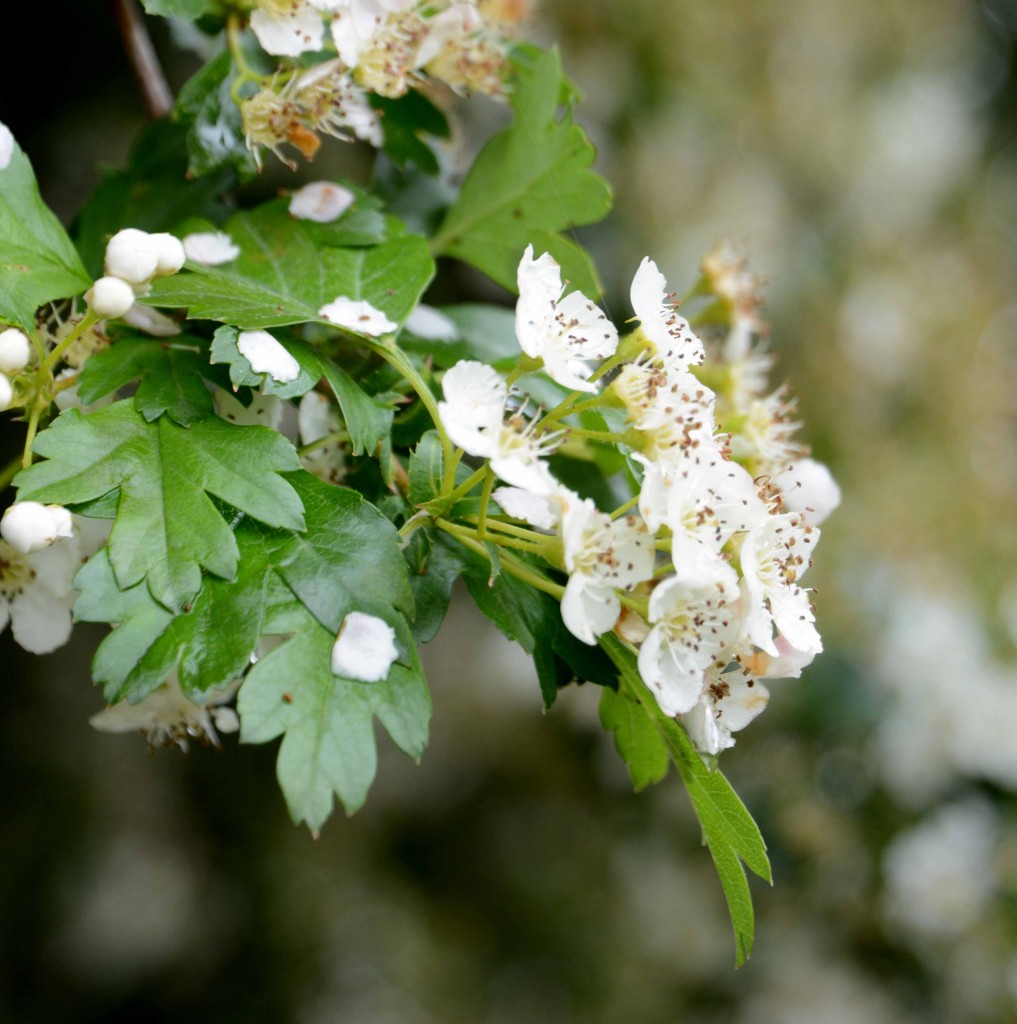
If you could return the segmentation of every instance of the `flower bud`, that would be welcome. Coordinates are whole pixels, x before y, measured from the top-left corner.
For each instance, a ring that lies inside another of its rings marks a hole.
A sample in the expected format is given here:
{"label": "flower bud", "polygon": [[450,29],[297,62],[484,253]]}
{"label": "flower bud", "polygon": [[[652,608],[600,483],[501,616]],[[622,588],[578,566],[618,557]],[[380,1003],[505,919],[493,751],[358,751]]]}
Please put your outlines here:
{"label": "flower bud", "polygon": [[30,346],[28,337],[21,331],[15,328],[11,328],[0,332],[0,370],[5,374],[14,374],[23,370],[30,360]]}
{"label": "flower bud", "polygon": [[115,234],[110,240],[107,246],[105,260],[106,275],[114,276],[132,284],[139,285],[146,283],[156,274],[159,268],[160,243],[153,241],[153,236],[143,231],[132,228],[125,228]]}
{"label": "flower bud", "polygon": [[183,245],[179,239],[168,233],[151,234],[150,238],[156,253],[157,263],[156,272],[157,276],[168,276],[176,273],[183,267],[185,260],[185,253]]}
{"label": "flower bud", "polygon": [[117,318],[122,316],[133,306],[135,297],[134,292],[129,283],[115,276],[106,276],[95,281],[92,288],[85,294],[85,299],[92,311],[99,316],[105,318]]}
{"label": "flower bud", "polygon": [[7,409],[10,405],[13,399],[13,389],[10,382],[6,376],[0,375],[0,411]]}
{"label": "flower bud", "polygon": [[36,502],[26,501],[16,503],[8,508],[0,521],[0,533],[10,546],[21,553],[28,554],[50,546],[58,539],[73,537],[72,515],[66,508],[58,505],[45,506]]}

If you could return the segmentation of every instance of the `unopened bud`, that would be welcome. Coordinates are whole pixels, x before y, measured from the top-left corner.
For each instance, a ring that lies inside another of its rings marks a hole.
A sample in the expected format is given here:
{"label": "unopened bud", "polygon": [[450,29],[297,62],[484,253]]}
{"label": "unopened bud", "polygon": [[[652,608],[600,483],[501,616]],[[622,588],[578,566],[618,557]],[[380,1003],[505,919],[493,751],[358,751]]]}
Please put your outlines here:
{"label": "unopened bud", "polygon": [[153,241],[153,236],[139,229],[125,228],[115,234],[110,240],[106,248],[105,267],[107,275],[114,276],[132,284],[140,285],[152,280],[159,268],[160,245]]}
{"label": "unopened bud", "polygon": [[10,382],[6,376],[0,375],[0,411],[7,409],[10,405],[13,399],[13,389]]}
{"label": "unopened bud", "polygon": [[0,533],[10,546],[21,553],[26,554],[46,548],[59,539],[73,536],[72,514],[64,507],[57,505],[45,506],[35,501],[17,502],[8,508],[0,521]]}
{"label": "unopened bud", "polygon": [[92,287],[85,295],[85,299],[92,311],[100,317],[113,319],[121,317],[133,306],[135,297],[134,292],[129,283],[114,276],[106,276],[95,281]]}
{"label": "unopened bud", "polygon": [[168,233],[158,233],[150,235],[151,241],[156,251],[157,261],[156,275],[161,276],[168,276],[176,273],[183,267],[185,260],[185,253],[183,245],[179,239]]}
{"label": "unopened bud", "polygon": [[21,331],[15,328],[10,328],[0,333],[0,370],[5,374],[14,374],[23,370],[30,360],[30,346],[28,337]]}

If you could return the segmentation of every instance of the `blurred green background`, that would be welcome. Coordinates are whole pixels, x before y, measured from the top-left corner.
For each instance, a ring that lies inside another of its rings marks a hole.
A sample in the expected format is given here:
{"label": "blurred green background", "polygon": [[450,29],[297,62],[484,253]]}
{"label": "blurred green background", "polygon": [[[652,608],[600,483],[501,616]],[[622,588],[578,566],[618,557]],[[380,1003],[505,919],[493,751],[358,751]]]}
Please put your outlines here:
{"label": "blurred green background", "polygon": [[[614,1024],[840,1024],[1008,1022],[1017,1018],[1017,515],[1017,75],[1017,6],[1007,1],[863,0],[697,3],[680,0],[548,2],[535,15],[532,37],[557,44],[587,99],[579,111],[618,195],[612,220],[584,234],[606,279],[608,311],[624,320],[631,272],[648,252],[679,290],[694,280],[701,254],[725,236],[741,243],[764,278],[778,377],[791,381],[816,456],[831,464],[844,490],[844,506],[826,525],[812,581],[827,652],[798,680],[776,684],[769,709],[724,757],[723,767],[760,822],[774,858],[775,888],[752,883],[758,917],[757,954],[738,973],[719,886],[676,778],[637,796],[598,721],[592,687],[569,690],[546,716],[526,657],[480,624],[463,599],[427,655],[436,706],[432,745],[419,767],[383,745],[379,779],[364,812],[329,822],[317,843],[290,824],[274,782],[273,750],[242,747],[149,755],[141,739],[96,734],[86,720],[102,703],[86,678],[96,634],[81,628],[72,647],[36,660],[0,636],[4,710],[0,716],[0,1019],[6,1022],[97,1021]],[[106,7],[63,1],[27,14],[43,39],[60,25],[61,55],[2,86],[0,113],[36,163],[45,197],[69,220],[97,179],[97,163],[119,164],[144,115]],[[160,22],[152,29],[176,87],[196,65]]]}

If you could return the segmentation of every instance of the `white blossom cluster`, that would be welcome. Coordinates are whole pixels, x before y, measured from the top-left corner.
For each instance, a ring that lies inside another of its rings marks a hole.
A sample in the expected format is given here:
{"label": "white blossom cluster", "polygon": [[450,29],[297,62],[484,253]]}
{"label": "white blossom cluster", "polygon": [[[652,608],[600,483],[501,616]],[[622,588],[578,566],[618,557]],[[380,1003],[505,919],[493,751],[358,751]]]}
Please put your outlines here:
{"label": "white blossom cluster", "polygon": [[178,238],[168,233],[150,233],[134,228],[124,228],[113,235],[107,245],[104,265],[105,275],[96,280],[84,297],[94,317],[114,319],[123,317],[134,308],[136,297],[147,293],[156,278],[174,274],[183,267],[186,257],[184,246]]}
{"label": "white blossom cluster", "polygon": [[287,142],[309,159],[320,145],[318,133],[364,140],[380,146],[382,138],[380,120],[368,101],[369,92],[392,99],[435,79],[458,91],[478,91],[498,96],[502,91],[508,45],[503,34],[512,15],[469,0],[426,2],[422,0],[259,0],[249,23],[262,48],[271,55],[290,58],[327,50],[326,29],[337,56],[295,74],[278,89],[274,82],[242,102],[242,113],[249,147],[256,153],[262,145],[281,157],[279,147]]}
{"label": "white blossom cluster", "polygon": [[[499,374],[486,364],[464,360],[446,372],[439,412],[450,439],[469,454],[487,459],[494,473],[509,486],[494,493],[504,512],[543,530],[555,529],[561,546],[560,568],[569,574],[561,606],[564,624],[588,645],[612,629],[638,648],[639,671],[664,713],[682,718],[697,748],[712,755],[733,744],[732,735],[764,709],[769,695],[761,679],[797,676],[822,648],[807,589],[801,583],[819,537],[818,524],[839,502],[839,493],[826,467],[807,458],[794,442],[784,392],[765,395],[767,358],[750,344],[756,322],[746,323],[746,302],[736,303],[724,357],[705,367],[706,347],[670,300],[665,280],[653,262],[645,258],[631,283],[631,302],[640,327],[619,345],[618,333],[597,306],[576,290],[564,295],[558,264],[547,254],[535,259],[530,247],[519,266],[516,332],[522,351],[560,385],[575,392],[599,392],[597,361],[607,360],[602,405],[624,407],[627,431],[617,438],[640,476],[635,513],[610,516],[557,482],[546,459],[568,432],[527,412]],[[706,376],[724,380],[724,397],[703,383]],[[741,266],[725,260],[727,276]]]}
{"label": "white blossom cluster", "polygon": [[0,332],[0,411],[7,409],[12,403],[14,396],[13,378],[27,367],[31,358],[31,349],[28,336],[16,328],[8,328]]}

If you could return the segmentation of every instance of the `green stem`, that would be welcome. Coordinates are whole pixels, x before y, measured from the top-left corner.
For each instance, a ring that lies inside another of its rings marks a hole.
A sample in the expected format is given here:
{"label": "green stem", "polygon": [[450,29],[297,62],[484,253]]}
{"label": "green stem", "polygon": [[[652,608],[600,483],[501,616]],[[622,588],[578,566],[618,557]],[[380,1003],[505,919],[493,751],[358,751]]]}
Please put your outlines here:
{"label": "green stem", "polygon": [[[536,534],[531,530],[514,526],[489,516],[486,521],[486,528],[492,531],[501,533],[502,532],[512,536],[533,540],[546,537],[546,535]],[[479,517],[475,516],[466,516],[463,521],[470,523],[476,523]]]}
{"label": "green stem", "polygon": [[298,455],[302,456],[319,449],[334,443],[342,443],[350,441],[350,436],[348,432],[344,431],[339,431],[327,435],[315,441],[302,446],[297,449]]}
{"label": "green stem", "polygon": [[495,482],[495,475],[488,466],[482,489],[480,510],[477,527],[478,536],[482,539],[486,539],[487,514],[494,482]]}
{"label": "green stem", "polygon": [[21,458],[16,457],[0,470],[0,492],[6,489],[19,471],[23,468]]}
{"label": "green stem", "polygon": [[627,439],[629,435],[628,431],[622,432],[588,430],[579,428],[569,428],[569,436],[608,443],[626,443]]}
{"label": "green stem", "polygon": [[[548,594],[560,601],[564,595],[565,588],[547,579],[524,565],[507,553],[501,557],[501,566],[504,571],[539,590]],[[483,543],[468,536],[459,535],[453,525],[439,519],[435,525],[451,534],[465,546],[479,555],[490,560],[490,556]]]}
{"label": "green stem", "polygon": [[460,539],[471,538],[479,542],[486,541],[494,544],[499,547],[508,547],[540,555],[545,545],[537,542],[527,542],[498,534],[483,536],[478,531],[439,518],[435,523],[438,527],[450,533]]}
{"label": "green stem", "polygon": [[21,462],[22,467],[26,468],[32,464],[32,453],[31,449],[36,435],[39,421],[43,408],[37,401],[31,411],[28,423],[28,427]]}
{"label": "green stem", "polygon": [[637,494],[611,513],[610,517],[613,521],[628,513],[632,509],[637,506],[641,496]]}

